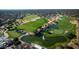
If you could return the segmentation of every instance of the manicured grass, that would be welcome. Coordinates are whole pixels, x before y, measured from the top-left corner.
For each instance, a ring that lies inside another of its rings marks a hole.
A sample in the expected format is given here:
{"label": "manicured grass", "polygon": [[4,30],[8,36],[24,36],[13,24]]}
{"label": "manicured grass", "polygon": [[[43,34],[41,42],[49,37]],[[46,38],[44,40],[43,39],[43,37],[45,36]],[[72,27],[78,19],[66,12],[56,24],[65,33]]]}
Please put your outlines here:
{"label": "manicured grass", "polygon": [[24,20],[29,21],[40,16],[35,15],[26,15],[24,18],[20,19],[17,20],[22,21]]}
{"label": "manicured grass", "polygon": [[49,21],[45,18],[40,18],[42,19],[39,19],[35,21],[30,22],[19,26],[18,25],[17,29],[22,29],[28,32],[33,31],[34,31],[39,27],[48,22]]}
{"label": "manicured grass", "polygon": [[21,38],[23,39],[22,40],[25,42],[32,43],[41,44],[43,41],[41,37],[33,36],[25,36]]}
{"label": "manicured grass", "polygon": [[[26,36],[21,39],[25,42],[38,44],[44,47],[49,48],[55,48],[55,47],[67,44],[70,40],[67,36],[66,34],[65,36],[65,31],[71,32],[71,33],[75,34],[76,26],[77,25],[72,24],[68,21],[71,19],[67,16],[64,16],[60,19],[62,20],[59,20],[57,25],[58,27],[58,29],[56,29],[48,30],[48,32],[44,32],[45,40],[42,39],[42,37],[34,36]],[[39,28],[40,27],[44,24],[48,22],[49,21],[45,18],[40,18],[42,19],[38,19],[38,20],[27,23],[26,23],[22,25],[17,26],[17,29],[22,29],[27,32],[32,32]],[[9,34],[11,38],[15,38],[20,36],[21,34],[14,31],[8,31],[8,35]],[[53,32],[52,34],[47,33],[50,31],[54,31]],[[31,16],[27,18],[33,17]],[[16,29],[15,28],[15,30],[16,30]]]}
{"label": "manicured grass", "polygon": [[[51,42],[49,43],[51,47],[52,44],[52,47],[50,48],[57,46],[58,45],[63,45],[70,41],[71,39],[68,38],[66,34],[65,36],[65,32],[67,29],[67,31],[72,33],[75,34],[76,26],[76,25],[70,23],[69,20],[70,20],[69,17],[65,16],[64,15],[61,19],[61,21],[60,19],[58,23],[57,26],[58,24],[58,29],[52,29],[51,31],[54,33],[50,34],[46,32],[45,31],[44,35],[46,38],[47,42]],[[50,31],[51,30],[49,30],[49,31]],[[44,42],[44,44],[45,44],[45,43]],[[62,43],[63,43],[64,44],[62,44]],[[49,45],[48,44],[48,46],[49,46]]]}
{"label": "manicured grass", "polygon": [[14,31],[8,31],[8,34],[10,38],[16,38],[20,36],[21,34]]}
{"label": "manicured grass", "polygon": [[[61,20],[59,20],[57,26],[58,26],[58,29],[52,29],[51,31],[53,31],[53,33],[51,34],[48,33],[48,32],[44,32],[45,40],[42,40],[42,37],[37,37],[37,36],[27,36],[27,37],[22,38],[23,41],[31,43],[32,42],[32,43],[38,44],[44,47],[46,47],[46,48],[55,48],[59,46],[65,46],[70,40],[65,34],[64,32],[67,30],[67,31],[71,32],[75,34],[75,28],[77,27],[69,22],[69,17],[66,16],[63,16],[61,19]],[[50,31],[50,30],[49,31]]]}
{"label": "manicured grass", "polygon": [[74,25],[70,23],[70,17],[66,16],[64,16],[60,19],[62,20],[59,20],[58,25],[59,29],[66,30],[71,30],[73,26]]}
{"label": "manicured grass", "polygon": [[27,15],[22,19],[25,20],[30,20],[39,16],[35,15]]}
{"label": "manicured grass", "polygon": [[[26,36],[21,39],[25,42],[32,43],[34,43],[40,45],[47,48],[53,48],[55,45],[55,44],[59,43],[61,46],[61,42],[62,43],[66,42],[66,38],[61,36],[60,38],[60,36],[56,37],[54,37],[51,39],[46,38],[46,40],[42,40],[42,37],[32,36]],[[51,46],[52,46],[53,47],[51,47]]]}
{"label": "manicured grass", "polygon": [[[39,27],[46,23],[47,23],[48,20],[45,18],[44,18],[31,22],[21,25],[17,26],[18,31],[20,29],[22,29],[27,32],[34,31]],[[12,31],[8,31],[9,37],[14,38],[18,37],[22,34],[16,32],[15,30],[17,29],[14,30]]]}

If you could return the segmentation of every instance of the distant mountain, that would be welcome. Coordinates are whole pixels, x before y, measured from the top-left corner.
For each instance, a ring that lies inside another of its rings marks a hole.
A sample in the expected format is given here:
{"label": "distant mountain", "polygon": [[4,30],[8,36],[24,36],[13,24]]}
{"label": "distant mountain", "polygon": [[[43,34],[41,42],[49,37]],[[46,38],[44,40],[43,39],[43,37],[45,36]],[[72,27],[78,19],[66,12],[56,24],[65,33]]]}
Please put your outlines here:
{"label": "distant mountain", "polygon": [[45,16],[53,14],[57,14],[57,13],[69,15],[77,15],[78,17],[79,13],[79,10],[77,9],[40,9],[34,10],[36,9],[32,9],[28,10],[0,10],[0,25],[2,25],[8,22],[9,21],[13,21],[17,19],[18,18],[24,17],[26,14],[36,14],[40,16]]}

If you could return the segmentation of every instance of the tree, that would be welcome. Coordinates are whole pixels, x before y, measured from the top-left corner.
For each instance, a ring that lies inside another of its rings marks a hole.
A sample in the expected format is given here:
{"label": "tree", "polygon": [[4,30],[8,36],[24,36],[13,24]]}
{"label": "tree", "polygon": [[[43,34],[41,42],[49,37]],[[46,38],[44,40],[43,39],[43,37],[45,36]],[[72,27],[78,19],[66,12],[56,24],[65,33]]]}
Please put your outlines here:
{"label": "tree", "polygon": [[20,44],[21,44],[21,43],[18,38],[15,38],[14,41],[14,45],[16,45],[16,46]]}

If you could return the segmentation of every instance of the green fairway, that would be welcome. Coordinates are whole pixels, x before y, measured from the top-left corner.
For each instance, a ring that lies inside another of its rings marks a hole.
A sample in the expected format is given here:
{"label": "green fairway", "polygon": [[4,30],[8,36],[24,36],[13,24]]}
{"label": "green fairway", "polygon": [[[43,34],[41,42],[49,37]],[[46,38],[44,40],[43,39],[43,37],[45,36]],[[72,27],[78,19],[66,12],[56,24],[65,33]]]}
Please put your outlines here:
{"label": "green fairway", "polygon": [[29,32],[36,31],[34,30],[39,29],[37,28],[48,22],[49,21],[45,18],[43,18],[41,19],[27,23],[26,23],[22,25],[17,26],[17,29],[16,29],[12,31],[8,31],[9,37],[14,38],[18,37],[22,34],[21,33],[17,33],[16,30],[19,29],[17,30],[23,29],[23,31]]}
{"label": "green fairway", "polygon": [[[44,37],[45,36],[47,41],[51,46],[52,43],[52,47],[50,48],[57,46],[58,45],[63,45],[70,41],[72,39],[68,38],[73,36],[71,35],[74,34],[75,36],[76,25],[74,24],[72,24],[68,21],[70,21],[69,17],[65,16],[64,15],[61,19],[60,21],[59,19],[57,26],[58,24],[58,29],[54,29],[50,30],[49,31],[44,33]],[[73,34],[68,34],[64,33],[67,31],[67,33],[71,33]],[[53,32],[51,34],[47,33],[49,32]],[[49,43],[49,42],[50,42],[51,43]],[[45,43],[44,42],[44,44],[45,44]],[[62,44],[62,43],[63,43],[64,44]],[[48,46],[49,46],[49,45],[48,44]]]}
{"label": "green fairway", "polygon": [[66,30],[71,30],[73,26],[74,25],[70,23],[70,18],[68,16],[64,16],[60,19],[62,20],[59,20],[58,25],[59,29]]}
{"label": "green fairway", "polygon": [[28,20],[29,22],[29,20],[39,17],[36,15],[27,15],[21,20]]}
{"label": "green fairway", "polygon": [[26,36],[22,37],[22,39],[24,42],[31,43],[35,43],[40,45],[43,41],[41,37],[33,36]]}
{"label": "green fairway", "polygon": [[[32,36],[26,36],[22,38],[22,41],[29,43],[34,43],[42,46],[48,48],[53,48],[55,45],[55,44],[59,43],[61,46],[61,43],[63,43],[67,41],[65,37],[62,36],[54,37],[48,40],[47,36],[46,39],[47,40],[42,40],[42,37]],[[51,47],[52,45],[53,47]]]}
{"label": "green fairway", "polygon": [[[53,24],[51,31],[50,29],[47,31],[43,32],[44,36],[45,36],[45,40],[42,39],[42,37],[34,36],[25,36],[20,40],[24,40],[22,41],[27,42],[31,44],[32,43],[34,43],[42,46],[48,48],[56,48],[58,46],[64,45],[63,46],[67,44],[71,39],[70,39],[73,35],[74,34],[75,36],[76,25],[75,24],[71,24],[70,22],[70,18],[68,16],[64,16],[60,19],[59,19],[57,24],[56,24],[58,28],[54,28],[53,30],[53,26],[54,26]],[[48,22],[48,19],[46,18],[42,18],[35,21],[33,21],[17,26],[18,31],[19,30],[22,29],[24,31],[28,32],[32,32],[36,30],[40,27],[44,25],[44,24]],[[14,31],[8,31],[8,33],[11,38],[15,38],[20,36],[21,34],[22,33],[18,33]],[[30,17],[32,17],[31,15]],[[49,33],[50,32],[52,33]]]}
{"label": "green fairway", "polygon": [[42,19],[39,19],[35,21],[29,22],[25,24],[18,26],[17,29],[22,29],[28,32],[32,31],[36,31],[34,30],[39,29],[37,28],[48,22],[49,21],[45,18],[40,18]]}
{"label": "green fairway", "polygon": [[21,34],[14,31],[8,31],[8,34],[10,38],[16,38],[20,36]]}
{"label": "green fairway", "polygon": [[17,22],[25,21],[29,21],[33,19],[40,17],[36,15],[27,15],[21,19],[16,19],[19,21]]}

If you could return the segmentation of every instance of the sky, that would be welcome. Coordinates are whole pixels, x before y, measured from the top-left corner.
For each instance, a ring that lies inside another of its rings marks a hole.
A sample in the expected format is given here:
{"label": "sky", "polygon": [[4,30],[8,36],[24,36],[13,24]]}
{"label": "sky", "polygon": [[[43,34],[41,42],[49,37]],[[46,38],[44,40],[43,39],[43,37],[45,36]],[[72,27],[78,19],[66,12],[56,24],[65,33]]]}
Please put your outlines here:
{"label": "sky", "polygon": [[78,0],[0,0],[0,9],[75,9],[73,8],[78,9],[78,5],[79,7],[78,3],[79,5]]}

